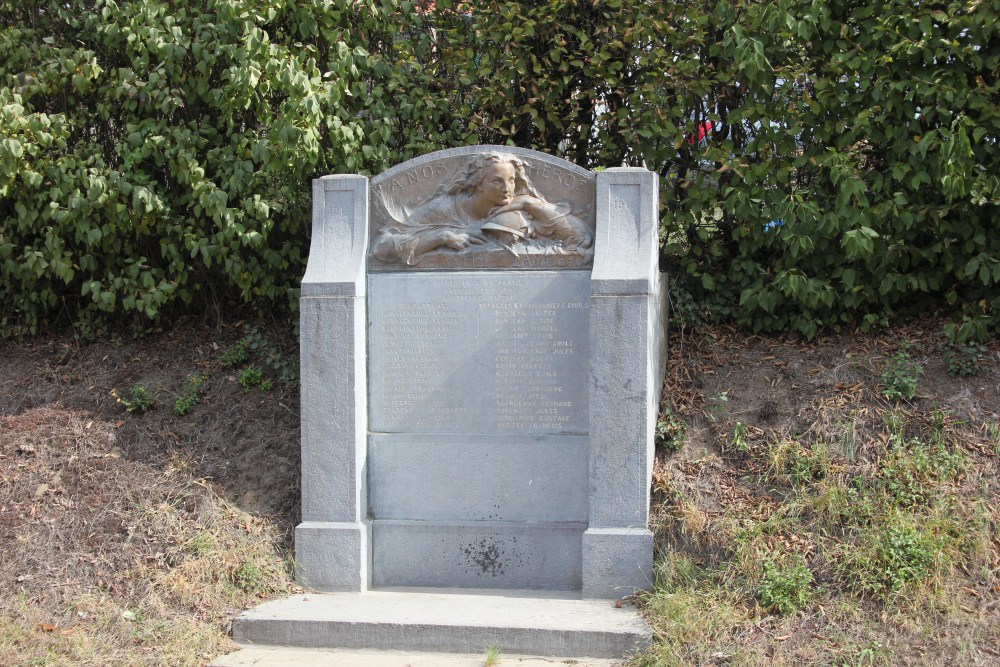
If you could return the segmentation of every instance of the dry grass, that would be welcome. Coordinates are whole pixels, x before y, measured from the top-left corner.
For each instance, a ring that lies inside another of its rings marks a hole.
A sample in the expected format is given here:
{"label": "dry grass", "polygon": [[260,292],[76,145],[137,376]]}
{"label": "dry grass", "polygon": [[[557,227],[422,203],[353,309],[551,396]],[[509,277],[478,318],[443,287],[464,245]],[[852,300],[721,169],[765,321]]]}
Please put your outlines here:
{"label": "dry grass", "polygon": [[267,522],[229,504],[186,470],[126,460],[115,447],[115,424],[55,405],[0,418],[0,527],[0,584],[7,593],[0,602],[0,665],[202,665],[215,655],[235,648],[227,636],[230,616],[266,596],[288,591],[292,586],[276,530]]}
{"label": "dry grass", "polygon": [[[842,336],[809,343],[751,336],[724,327],[687,335],[685,357],[671,357],[664,409],[686,435],[680,452],[660,452],[654,474],[654,514],[657,539],[656,588],[646,599],[646,612],[658,635],[654,648],[631,663],[643,667],[679,665],[1000,665],[1000,426],[1000,347],[994,342],[976,378],[948,376],[940,350],[941,326],[931,321],[888,336]],[[882,371],[906,341],[915,341],[914,361],[924,366],[913,401],[887,400]]]}

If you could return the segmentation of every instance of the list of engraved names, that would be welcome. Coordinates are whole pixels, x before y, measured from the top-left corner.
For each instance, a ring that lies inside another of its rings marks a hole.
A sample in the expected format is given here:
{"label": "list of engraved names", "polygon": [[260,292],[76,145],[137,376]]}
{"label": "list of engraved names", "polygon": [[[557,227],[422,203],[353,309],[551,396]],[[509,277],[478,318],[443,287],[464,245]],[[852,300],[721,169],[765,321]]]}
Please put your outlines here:
{"label": "list of engraved names", "polygon": [[373,431],[441,433],[585,433],[588,427],[588,339],[589,273],[565,270],[544,275],[507,272],[468,274],[384,274],[371,277],[369,312],[370,351],[369,356],[371,425]]}

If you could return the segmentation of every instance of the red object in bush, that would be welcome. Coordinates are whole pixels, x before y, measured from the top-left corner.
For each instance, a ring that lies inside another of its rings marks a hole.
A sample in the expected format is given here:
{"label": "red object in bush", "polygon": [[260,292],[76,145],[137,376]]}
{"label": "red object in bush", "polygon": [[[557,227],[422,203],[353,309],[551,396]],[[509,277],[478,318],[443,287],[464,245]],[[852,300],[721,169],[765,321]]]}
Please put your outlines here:
{"label": "red object in bush", "polygon": [[697,125],[697,131],[689,135],[688,141],[692,146],[705,139],[708,132],[712,129],[712,125],[711,121],[705,121]]}

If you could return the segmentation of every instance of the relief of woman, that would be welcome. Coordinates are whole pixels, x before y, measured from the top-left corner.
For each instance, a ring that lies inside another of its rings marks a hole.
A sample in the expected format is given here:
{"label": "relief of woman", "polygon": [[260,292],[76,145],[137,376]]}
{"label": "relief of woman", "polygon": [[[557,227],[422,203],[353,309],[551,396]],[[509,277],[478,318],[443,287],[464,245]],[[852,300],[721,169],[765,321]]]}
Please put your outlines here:
{"label": "relief of woman", "polygon": [[475,156],[450,179],[444,182],[430,198],[402,219],[388,224],[375,242],[371,253],[379,260],[414,265],[424,253],[439,249],[460,250],[494,241],[504,245],[538,237],[585,249],[593,243],[585,223],[569,213],[569,205],[548,203],[535,189],[526,175],[524,162],[513,155],[491,152]]}

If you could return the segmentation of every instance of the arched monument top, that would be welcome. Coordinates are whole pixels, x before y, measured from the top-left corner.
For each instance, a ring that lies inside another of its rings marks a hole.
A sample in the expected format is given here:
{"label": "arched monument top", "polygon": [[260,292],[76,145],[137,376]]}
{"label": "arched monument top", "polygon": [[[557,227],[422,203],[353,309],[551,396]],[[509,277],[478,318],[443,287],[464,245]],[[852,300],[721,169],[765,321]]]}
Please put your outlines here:
{"label": "arched monument top", "polygon": [[571,172],[592,181],[595,177],[594,173],[571,162],[544,152],[517,147],[498,145],[475,145],[445,149],[422,155],[397,165],[371,178],[371,184],[374,188],[384,181],[391,179],[405,173],[412,168],[418,168],[428,163],[457,158],[489,152],[509,153],[527,160],[545,163]]}
{"label": "arched monument top", "polygon": [[370,183],[371,200],[369,269],[375,271],[481,268],[516,268],[589,267],[592,263],[595,226],[596,175],[558,157],[528,149],[485,145],[442,150],[410,160],[373,178]]}

